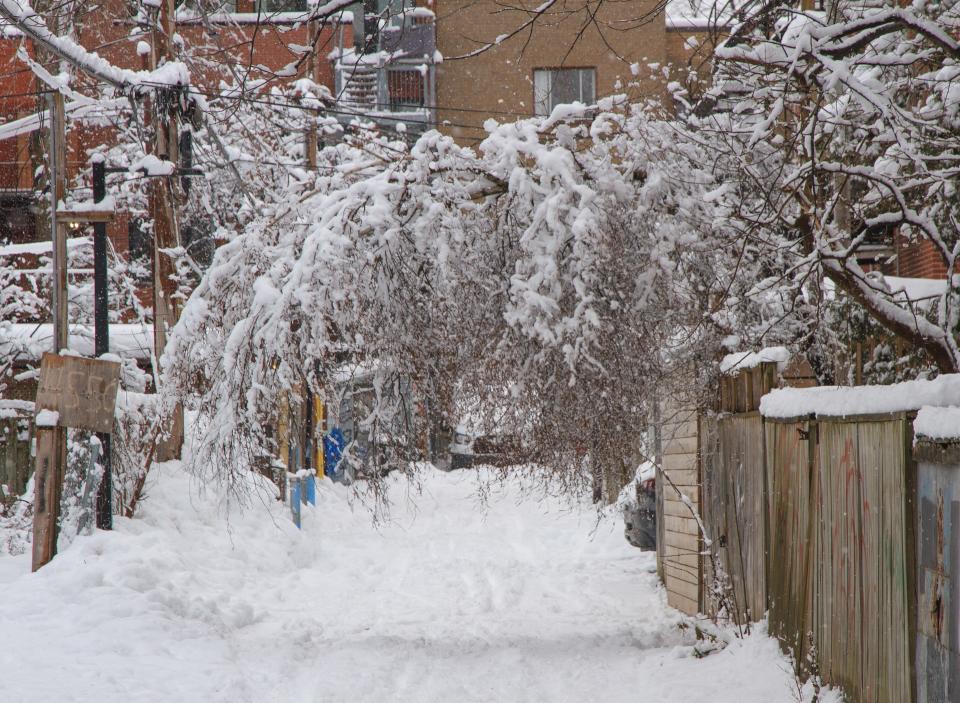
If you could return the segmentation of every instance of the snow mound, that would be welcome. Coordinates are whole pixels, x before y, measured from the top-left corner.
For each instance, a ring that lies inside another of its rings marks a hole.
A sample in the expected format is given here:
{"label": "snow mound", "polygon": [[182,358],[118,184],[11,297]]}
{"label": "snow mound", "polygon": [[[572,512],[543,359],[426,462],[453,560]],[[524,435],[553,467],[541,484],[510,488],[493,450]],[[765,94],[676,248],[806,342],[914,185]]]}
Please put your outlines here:
{"label": "snow mound", "polygon": [[760,412],[765,418],[787,418],[811,416],[844,417],[848,416],[918,410],[924,406],[935,406],[939,407],[960,405],[960,374],[944,374],[932,380],[917,380],[888,385],[876,386],[793,388],[776,389],[761,397]]}
{"label": "snow mound", "polygon": [[320,481],[316,507],[303,507],[303,530],[298,532],[268,484],[253,484],[261,499],[242,513],[225,505],[219,488],[200,487],[173,462],[152,470],[141,512],[135,519],[116,518],[116,530],[77,538],[40,572],[30,574],[29,554],[0,558],[0,620],[3,632],[0,654],[0,702],[93,701],[104,703],[191,701],[273,703],[292,701],[420,702],[526,701],[632,703],[641,698],[669,703],[784,703],[793,702],[791,668],[763,627],[703,659],[695,657],[693,629],[681,614],[667,606],[651,558],[626,544],[618,520],[599,517],[593,505],[550,497],[517,475],[498,485],[485,472],[420,470],[417,484],[391,475],[384,486],[392,505],[390,519],[375,525],[347,488]]}
{"label": "snow mound", "polygon": [[757,352],[739,352],[727,354],[720,363],[720,371],[724,374],[735,374],[743,370],[754,368],[763,363],[777,363],[781,368],[789,361],[791,356],[786,347],[778,346],[761,349]]}
{"label": "snow mound", "polygon": [[913,423],[915,437],[933,440],[948,441],[955,441],[960,440],[960,407],[953,406],[949,407],[935,407],[925,406],[920,408]]}

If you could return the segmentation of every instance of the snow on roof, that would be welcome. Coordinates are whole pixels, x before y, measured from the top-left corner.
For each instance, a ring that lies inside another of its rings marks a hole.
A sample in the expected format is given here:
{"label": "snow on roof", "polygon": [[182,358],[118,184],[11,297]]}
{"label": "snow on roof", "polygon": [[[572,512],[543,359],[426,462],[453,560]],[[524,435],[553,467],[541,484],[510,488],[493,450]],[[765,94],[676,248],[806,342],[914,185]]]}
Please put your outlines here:
{"label": "snow on roof", "polygon": [[781,368],[789,361],[791,356],[786,347],[780,346],[763,348],[757,352],[737,352],[726,355],[720,363],[720,370],[722,374],[735,374],[743,370],[756,367],[763,363],[777,363]]}
{"label": "snow on roof", "polygon": [[28,416],[32,416],[35,410],[35,403],[31,401],[15,399],[6,399],[0,398],[0,419],[23,418]]}
{"label": "snow on roof", "polygon": [[736,11],[746,4],[746,0],[668,0],[666,7],[666,25],[668,29],[706,30],[711,29],[722,29],[732,24]]}
{"label": "snow on roof", "polygon": [[946,374],[931,380],[917,380],[888,385],[843,387],[786,388],[772,390],[761,398],[759,411],[765,418],[789,418],[811,416],[842,417],[918,410],[924,406],[935,406],[940,407],[960,405],[960,374]]}
{"label": "snow on roof", "polygon": [[[49,239],[43,241],[13,244],[6,244],[0,245],[0,257],[16,256],[33,254],[38,255],[52,253],[52,243]],[[85,245],[92,245],[92,238],[88,236],[81,237],[69,238],[66,243],[68,250],[74,248]]]}
{"label": "snow on roof", "polygon": [[915,301],[940,297],[947,289],[947,279],[911,278],[888,276],[883,276],[884,280],[895,300],[902,301]]}
{"label": "snow on roof", "polygon": [[913,424],[915,437],[941,441],[945,440],[952,441],[960,440],[960,407],[953,406],[947,407],[937,407],[925,406],[920,408]]}
{"label": "snow on roof", "polygon": [[[26,359],[39,359],[43,353],[52,349],[53,330],[51,324],[18,323],[0,328],[0,357],[11,354]],[[150,360],[153,346],[153,325],[133,324],[110,324],[110,351],[122,357],[140,360]],[[92,327],[81,325],[71,325],[68,347],[81,355],[90,357],[94,356],[94,332]]]}

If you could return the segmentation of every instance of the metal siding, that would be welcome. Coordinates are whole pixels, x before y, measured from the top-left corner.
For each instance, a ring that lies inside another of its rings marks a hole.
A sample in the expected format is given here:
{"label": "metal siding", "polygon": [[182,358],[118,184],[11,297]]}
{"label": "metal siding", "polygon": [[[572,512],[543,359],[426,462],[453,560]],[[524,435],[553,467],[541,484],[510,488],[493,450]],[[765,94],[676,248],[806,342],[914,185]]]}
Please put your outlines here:
{"label": "metal siding", "polygon": [[917,596],[918,600],[916,658],[918,703],[945,703],[960,698],[960,619],[957,612],[960,607],[960,561],[957,557],[960,552],[960,467],[921,462],[918,467],[917,556]]}

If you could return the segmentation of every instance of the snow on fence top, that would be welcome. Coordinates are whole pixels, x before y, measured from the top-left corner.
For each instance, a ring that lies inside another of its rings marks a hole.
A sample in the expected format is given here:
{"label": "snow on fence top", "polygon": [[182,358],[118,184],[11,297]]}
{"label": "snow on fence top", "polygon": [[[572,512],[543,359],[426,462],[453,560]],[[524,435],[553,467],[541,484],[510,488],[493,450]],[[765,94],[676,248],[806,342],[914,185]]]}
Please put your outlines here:
{"label": "snow on fence top", "polygon": [[35,405],[32,401],[13,399],[0,399],[0,419],[21,418],[31,416],[35,413]]}
{"label": "snow on fence top", "polygon": [[925,406],[920,408],[913,424],[915,437],[919,439],[926,439],[938,441],[960,441],[960,407],[937,407]]}
{"label": "snow on fence top", "polygon": [[[53,329],[51,324],[18,323],[0,327],[0,356],[14,355],[26,359],[39,359],[43,352],[52,350]],[[122,357],[143,360],[150,360],[153,346],[153,334],[152,325],[136,324],[115,324],[110,324],[110,351]],[[70,349],[84,356],[92,356],[94,352],[94,335],[92,327],[71,324],[68,345]]]}
{"label": "snow on fence top", "polygon": [[808,416],[842,417],[918,410],[924,406],[960,406],[960,374],[946,374],[931,380],[918,380],[888,385],[845,387],[819,387],[798,389],[788,388],[773,390],[761,398],[759,411],[764,417],[781,419]]}
{"label": "snow on fence top", "polygon": [[[45,241],[11,244],[0,245],[0,257],[9,257],[27,255],[40,255],[52,253],[52,240],[43,240]],[[66,243],[68,250],[84,246],[92,246],[92,237],[77,237],[68,239]]]}
{"label": "snow on fence top", "polygon": [[783,346],[765,348],[757,352],[737,352],[726,355],[720,363],[720,370],[722,374],[728,374],[732,375],[744,370],[756,367],[763,363],[776,362],[781,369],[791,358],[790,352]]}

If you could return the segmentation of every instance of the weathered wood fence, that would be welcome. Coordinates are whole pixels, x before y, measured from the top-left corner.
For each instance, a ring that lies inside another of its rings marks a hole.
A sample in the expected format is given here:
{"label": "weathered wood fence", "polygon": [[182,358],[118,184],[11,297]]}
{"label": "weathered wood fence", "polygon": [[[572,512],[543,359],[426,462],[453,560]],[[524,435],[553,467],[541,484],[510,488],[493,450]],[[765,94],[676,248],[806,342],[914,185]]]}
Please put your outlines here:
{"label": "weathered wood fence", "polygon": [[[840,417],[819,414],[792,418],[763,417],[758,411],[762,395],[776,383],[774,364],[743,373],[739,379],[725,379],[718,410],[701,413],[698,428],[701,514],[708,534],[712,558],[701,559],[700,611],[712,615],[724,604],[729,617],[741,624],[769,617],[769,630],[793,656],[801,676],[815,668],[825,683],[841,686],[850,701],[862,703],[901,703],[915,701],[914,669],[917,625],[916,571],[916,468],[912,456],[912,415],[908,412]],[[723,571],[717,580],[711,561]]]}
{"label": "weathered wood fence", "polygon": [[802,669],[814,660],[824,681],[841,686],[851,701],[912,701],[912,634],[915,630],[915,599],[913,594],[915,471],[911,457],[912,423],[906,412],[887,415],[766,421],[770,543],[768,601],[771,634],[778,637]]}
{"label": "weathered wood fence", "polygon": [[20,496],[25,492],[32,469],[32,462],[30,454],[30,418],[13,416],[0,418],[0,485],[6,486],[7,496]]}

